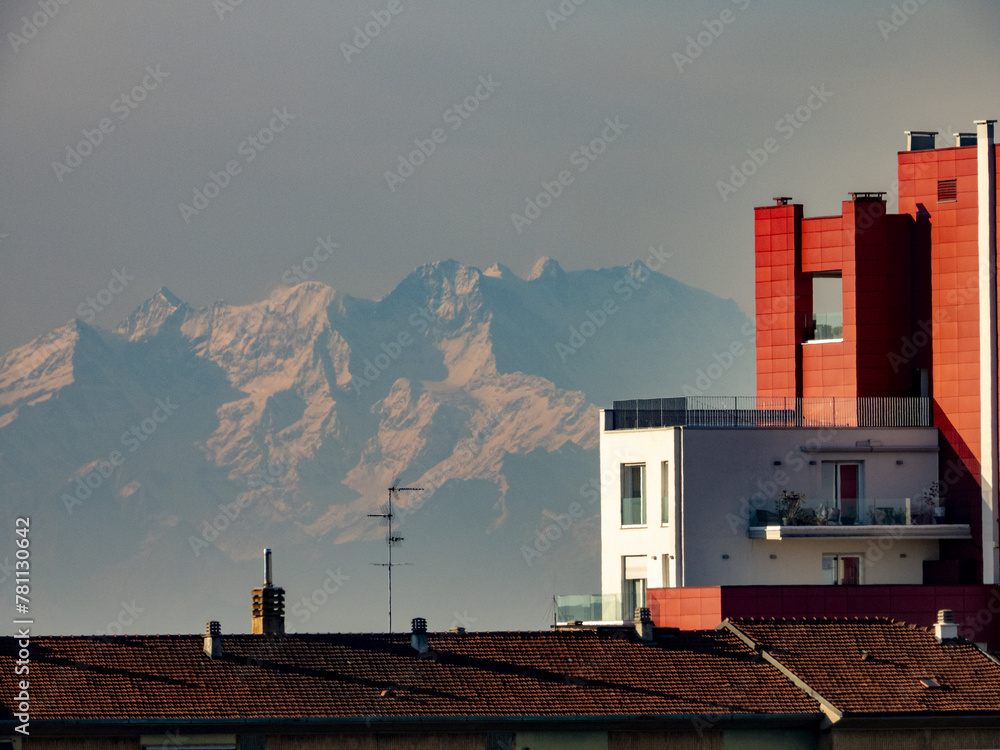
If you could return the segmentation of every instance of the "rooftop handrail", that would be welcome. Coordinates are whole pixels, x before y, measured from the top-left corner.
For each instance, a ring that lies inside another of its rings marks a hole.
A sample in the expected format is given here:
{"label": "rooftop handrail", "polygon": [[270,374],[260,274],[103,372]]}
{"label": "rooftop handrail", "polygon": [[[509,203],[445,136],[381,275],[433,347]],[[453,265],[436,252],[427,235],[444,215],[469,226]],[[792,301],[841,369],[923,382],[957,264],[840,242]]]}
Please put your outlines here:
{"label": "rooftop handrail", "polygon": [[639,429],[677,426],[746,428],[781,427],[932,427],[930,399],[925,397],[866,397],[856,398],[820,397],[693,396],[681,397],[614,401],[612,410],[605,410],[605,430]]}

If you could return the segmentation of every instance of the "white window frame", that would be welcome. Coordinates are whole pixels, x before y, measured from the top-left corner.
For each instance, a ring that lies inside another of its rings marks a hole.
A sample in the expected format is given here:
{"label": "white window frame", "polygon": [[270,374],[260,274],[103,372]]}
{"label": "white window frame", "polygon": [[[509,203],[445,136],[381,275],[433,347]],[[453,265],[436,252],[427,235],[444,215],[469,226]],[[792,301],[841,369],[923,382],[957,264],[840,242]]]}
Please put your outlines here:
{"label": "white window frame", "polygon": [[[621,501],[620,512],[621,528],[643,528],[647,526],[647,516],[648,512],[646,486],[646,463],[622,463],[620,467]],[[640,502],[640,515],[641,521],[637,523],[626,523],[625,512],[626,500],[633,501],[638,498]],[[636,468],[640,469],[639,496],[633,494],[626,496],[626,491],[634,492],[635,488],[632,479],[632,471]],[[626,477],[628,477],[628,485],[626,488]]]}
{"label": "white window frame", "polygon": [[[648,577],[648,557],[644,555],[628,555],[622,557],[622,598],[623,620],[630,620],[634,615],[634,608],[647,607]],[[634,561],[643,560],[643,577],[628,578],[629,559]],[[635,585],[641,581],[640,591],[635,593]],[[629,601],[635,597],[635,602]],[[633,596],[638,592],[638,596]]]}
{"label": "white window frame", "polygon": [[669,479],[669,461],[662,461],[661,466],[661,526],[669,526],[670,520],[670,489],[671,485]]}
{"label": "white window frame", "polygon": [[[840,582],[843,580],[843,568],[842,561],[846,558],[853,558],[857,559],[858,581],[857,586],[864,585],[864,566],[863,562],[865,557],[863,553],[823,553],[822,560],[825,566],[826,560],[832,560],[835,580],[832,584],[823,580],[823,585],[846,586],[844,585],[853,586],[856,584],[844,584]],[[821,569],[825,572],[825,568]]]}

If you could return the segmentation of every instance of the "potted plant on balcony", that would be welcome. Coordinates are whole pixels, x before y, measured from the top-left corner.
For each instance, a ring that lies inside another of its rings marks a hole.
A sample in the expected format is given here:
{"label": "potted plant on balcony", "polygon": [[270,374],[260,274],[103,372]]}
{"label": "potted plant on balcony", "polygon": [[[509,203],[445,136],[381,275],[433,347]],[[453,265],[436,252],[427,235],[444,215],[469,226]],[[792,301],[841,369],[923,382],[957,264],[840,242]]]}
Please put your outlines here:
{"label": "potted plant on balcony", "polygon": [[941,524],[945,523],[945,501],[942,496],[941,485],[939,481],[934,481],[922,492],[921,499],[923,504],[931,518],[931,522],[935,524]]}
{"label": "potted plant on balcony", "polygon": [[796,492],[783,491],[777,502],[778,513],[780,517],[783,526],[791,526],[798,525],[800,520],[800,514],[804,498],[804,494]]}

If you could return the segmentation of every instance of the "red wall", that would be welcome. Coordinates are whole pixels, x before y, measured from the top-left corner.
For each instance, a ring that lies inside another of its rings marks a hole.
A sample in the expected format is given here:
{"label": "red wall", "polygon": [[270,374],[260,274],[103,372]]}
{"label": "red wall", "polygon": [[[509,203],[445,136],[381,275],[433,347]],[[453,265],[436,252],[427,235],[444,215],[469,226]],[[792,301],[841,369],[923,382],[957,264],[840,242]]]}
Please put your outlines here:
{"label": "red wall", "polygon": [[[758,335],[758,395],[818,397],[901,396],[913,395],[912,366],[901,366],[887,356],[911,335],[911,239],[912,217],[886,214],[886,202],[874,198],[843,202],[842,216],[803,219],[801,205],[756,208],[755,221]],[[804,343],[812,315],[812,275],[824,272],[840,272],[843,286],[843,342]]]}
{"label": "red wall", "polygon": [[762,397],[796,397],[801,388],[798,346],[801,342],[805,318],[811,309],[811,286],[807,287],[795,270],[799,267],[802,205],[787,205],[755,209],[756,318],[757,330],[757,394]]}
{"label": "red wall", "polygon": [[[980,452],[978,280],[978,228],[977,147],[972,146],[898,153],[899,210],[914,217],[921,232],[929,234],[929,262],[931,317],[929,322],[933,330],[932,382],[936,423],[945,438],[973,476],[978,477]],[[937,203],[938,180],[957,179],[958,201]]]}
{"label": "red wall", "polygon": [[[928,306],[915,325],[932,326],[931,362],[934,421],[942,433],[942,476],[947,465],[952,475],[962,474],[949,488],[955,521],[971,523],[973,542],[942,542],[942,556],[980,556],[982,520],[979,496],[981,446],[979,380],[979,299],[977,150],[976,146],[898,153],[899,191],[899,210],[915,217],[915,234],[926,247],[918,247],[926,256]],[[938,180],[956,179],[957,201],[937,202]]]}
{"label": "red wall", "polygon": [[1000,587],[984,585],[931,586],[927,585],[867,585],[862,586],[734,586],[663,588],[647,590],[647,602],[656,625],[688,630],[713,628],[726,618],[755,617],[887,617],[925,627],[935,624],[938,610],[952,609],[959,628],[959,635],[973,641],[988,643],[991,650],[1000,650]]}

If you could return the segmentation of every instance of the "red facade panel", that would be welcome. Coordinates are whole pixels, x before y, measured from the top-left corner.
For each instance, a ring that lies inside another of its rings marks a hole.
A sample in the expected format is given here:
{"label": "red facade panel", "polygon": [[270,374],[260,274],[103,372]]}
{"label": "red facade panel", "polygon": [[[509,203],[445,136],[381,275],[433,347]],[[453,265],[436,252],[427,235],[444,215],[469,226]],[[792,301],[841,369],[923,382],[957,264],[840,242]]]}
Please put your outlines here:
{"label": "red facade panel", "polygon": [[882,616],[928,628],[936,622],[937,612],[942,609],[952,609],[961,636],[976,642],[986,642],[992,651],[1000,650],[1000,586],[976,584],[943,586],[913,585],[829,586],[735,586],[656,588],[648,590],[647,597],[655,625],[663,627],[677,627],[685,630],[714,627],[727,618],[781,618]]}

